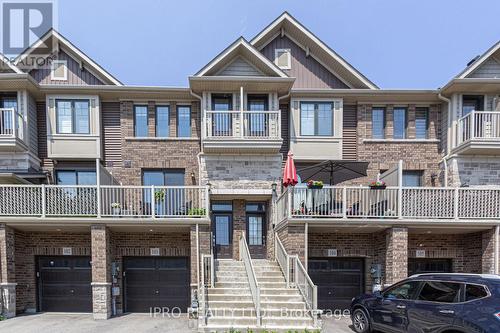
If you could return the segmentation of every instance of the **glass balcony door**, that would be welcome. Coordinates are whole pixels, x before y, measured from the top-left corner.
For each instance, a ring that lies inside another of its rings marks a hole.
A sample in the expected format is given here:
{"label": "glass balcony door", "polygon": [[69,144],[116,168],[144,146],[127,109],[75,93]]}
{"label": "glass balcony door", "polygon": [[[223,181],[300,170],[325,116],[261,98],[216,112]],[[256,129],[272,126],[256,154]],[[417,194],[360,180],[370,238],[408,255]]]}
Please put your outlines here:
{"label": "glass balcony door", "polygon": [[247,102],[247,107],[248,111],[256,112],[256,114],[249,113],[246,120],[247,122],[247,126],[248,132],[244,134],[247,136],[254,136],[261,137],[266,136],[268,125],[266,116],[263,112],[268,110],[268,95],[248,95]]}
{"label": "glass balcony door", "polygon": [[228,111],[232,111],[232,94],[212,94],[212,111],[220,111],[212,114],[212,136],[233,136],[232,123],[232,114]]}

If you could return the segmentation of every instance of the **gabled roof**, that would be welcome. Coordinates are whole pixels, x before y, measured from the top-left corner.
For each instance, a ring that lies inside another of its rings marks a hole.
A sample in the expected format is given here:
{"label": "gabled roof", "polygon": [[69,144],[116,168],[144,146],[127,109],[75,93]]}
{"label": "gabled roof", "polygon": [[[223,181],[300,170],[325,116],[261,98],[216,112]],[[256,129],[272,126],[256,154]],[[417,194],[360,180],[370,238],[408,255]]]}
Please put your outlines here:
{"label": "gabled roof", "polygon": [[0,62],[4,64],[5,64],[6,67],[4,68],[9,68],[14,73],[19,74],[23,74],[23,72],[8,59],[2,54],[0,52]]}
{"label": "gabled roof", "polygon": [[469,64],[463,71],[458,74],[455,78],[460,79],[466,78],[482,65],[491,58],[496,57],[496,61],[500,63],[500,55],[495,55],[496,52],[500,50],[500,41],[499,41],[491,47],[485,52],[480,56]]}
{"label": "gabled roof", "polygon": [[353,88],[378,89],[376,85],[368,79],[328,46],[317,37],[286,11],[275,20],[249,42],[260,51],[263,48],[271,41],[279,35],[286,35],[293,41],[318,60],[330,71],[335,75],[344,80]]}
{"label": "gabled roof", "polygon": [[109,73],[102,67],[84,53],[58,32],[52,28],[42,37],[36,42],[24,51],[16,58],[15,62],[16,66],[19,63],[29,55],[34,52],[43,45],[46,45],[51,38],[55,38],[59,48],[63,49],[67,53],[76,60],[84,64],[91,69],[92,73],[105,83],[113,85],[122,86],[123,84]]}
{"label": "gabled roof", "polygon": [[206,76],[214,76],[221,72],[229,64],[238,57],[242,57],[258,70],[266,76],[277,77],[288,77],[284,72],[262,54],[247,41],[242,37],[240,37],[212,60],[204,67],[193,76],[197,77]]}

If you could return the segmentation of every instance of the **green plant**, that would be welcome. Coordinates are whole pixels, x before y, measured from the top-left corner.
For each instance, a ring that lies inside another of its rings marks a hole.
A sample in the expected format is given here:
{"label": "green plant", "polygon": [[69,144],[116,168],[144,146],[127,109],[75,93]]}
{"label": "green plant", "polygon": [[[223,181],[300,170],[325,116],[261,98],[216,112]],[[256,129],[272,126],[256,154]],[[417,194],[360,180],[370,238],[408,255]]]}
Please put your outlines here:
{"label": "green plant", "polygon": [[5,316],[0,314],[0,321],[6,320],[6,317]]}
{"label": "green plant", "polygon": [[157,190],[156,192],[155,190],[154,196],[156,201],[159,202],[163,202],[165,199],[165,191],[163,190]]}
{"label": "green plant", "polygon": [[118,202],[113,202],[111,205],[112,208],[117,208],[115,209],[120,208],[121,208],[121,204]]}
{"label": "green plant", "polygon": [[204,208],[197,208],[196,207],[188,209],[187,215],[192,216],[205,216],[206,214],[206,209]]}

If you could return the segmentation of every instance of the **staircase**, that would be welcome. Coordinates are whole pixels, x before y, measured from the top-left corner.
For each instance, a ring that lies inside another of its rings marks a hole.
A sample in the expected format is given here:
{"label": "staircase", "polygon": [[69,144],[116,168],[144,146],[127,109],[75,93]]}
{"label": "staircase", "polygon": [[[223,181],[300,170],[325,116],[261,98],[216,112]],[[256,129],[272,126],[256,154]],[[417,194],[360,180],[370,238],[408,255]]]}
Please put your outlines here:
{"label": "staircase", "polygon": [[315,322],[307,309],[303,297],[297,288],[293,287],[287,288],[285,277],[276,261],[262,260],[251,260],[260,290],[260,310],[261,316],[260,325],[251,293],[248,278],[243,261],[231,260],[215,260],[215,286],[208,289],[207,299],[208,311],[206,326],[200,327],[206,332],[221,332],[228,331],[232,328],[239,330],[250,328],[259,332],[266,329],[276,331],[316,329]]}

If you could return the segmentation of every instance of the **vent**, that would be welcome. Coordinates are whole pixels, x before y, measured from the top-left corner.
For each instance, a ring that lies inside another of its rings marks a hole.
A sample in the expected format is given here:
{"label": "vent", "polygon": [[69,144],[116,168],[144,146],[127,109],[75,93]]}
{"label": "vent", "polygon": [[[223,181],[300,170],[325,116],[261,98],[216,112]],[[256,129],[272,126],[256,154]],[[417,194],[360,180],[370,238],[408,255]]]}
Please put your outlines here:
{"label": "vent", "polygon": [[471,65],[475,62],[480,58],[480,55],[475,56],[472,60],[471,60],[468,62],[466,66],[467,66],[467,67]]}

